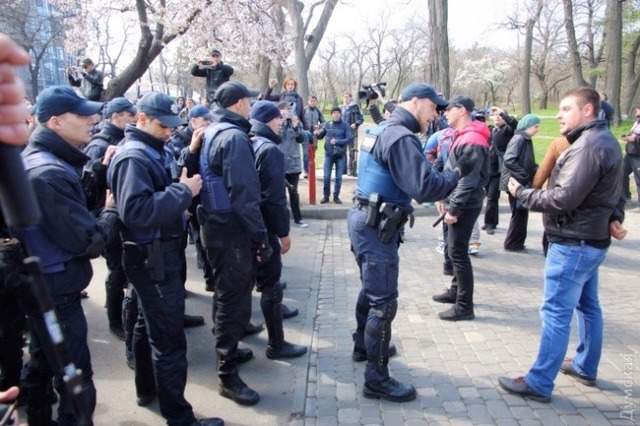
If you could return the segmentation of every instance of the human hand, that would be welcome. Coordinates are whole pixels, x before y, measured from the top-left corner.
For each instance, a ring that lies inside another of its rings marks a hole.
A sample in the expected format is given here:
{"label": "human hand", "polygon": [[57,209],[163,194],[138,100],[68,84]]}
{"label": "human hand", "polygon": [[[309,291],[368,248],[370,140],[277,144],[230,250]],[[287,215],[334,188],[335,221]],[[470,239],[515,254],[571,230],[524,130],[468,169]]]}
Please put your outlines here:
{"label": "human hand", "polygon": [[334,138],[333,137],[330,141],[331,144],[334,145],[336,144],[336,139]]}
{"label": "human hand", "polygon": [[442,201],[437,201],[436,204],[436,208],[440,216],[446,213],[447,212],[447,208],[446,204]]}
{"label": "human hand", "polygon": [[628,231],[626,230],[620,222],[616,220],[616,221],[611,222],[609,225],[609,229],[610,235],[614,238],[618,240],[623,240],[627,234]]}
{"label": "human hand", "polygon": [[457,216],[454,216],[452,215],[448,212],[447,211],[444,218],[444,222],[449,225],[456,223],[458,220]]}
{"label": "human hand", "polygon": [[291,245],[291,240],[289,236],[285,236],[285,237],[280,238],[280,243],[281,247],[280,250],[283,255],[287,253],[290,249]]}
{"label": "human hand", "polygon": [[511,177],[510,176],[508,183],[508,189],[510,193],[513,197],[516,197],[517,190],[521,187],[521,185],[515,178]]}
{"label": "human hand", "polygon": [[270,89],[271,87],[272,89],[277,85],[278,81],[275,79],[271,79],[268,84]]}
{"label": "human hand", "polygon": [[351,124],[351,128],[354,129],[356,129],[356,123],[352,123],[354,124]]}
{"label": "human hand", "polygon": [[115,208],[116,204],[115,202],[115,198],[112,192],[108,188],[106,191],[105,206],[105,208]]}
{"label": "human hand", "polygon": [[203,128],[196,129],[193,133],[189,147],[189,151],[192,155],[193,154],[197,153],[200,149],[204,138],[205,127],[201,127]]}
{"label": "human hand", "polygon": [[[3,392],[0,392],[0,403],[11,405],[11,404],[15,403],[19,395],[19,387],[14,386]],[[19,421],[17,413],[17,410],[15,410],[10,418],[13,421],[7,424],[18,424]],[[8,407],[11,409],[15,409],[15,407]]]}
{"label": "human hand", "polygon": [[200,175],[196,174],[189,178],[187,175],[187,169],[183,168],[180,178],[179,182],[182,183],[188,187],[192,194],[192,198],[198,195],[202,187],[202,179]]}
{"label": "human hand", "polygon": [[17,66],[26,65],[29,61],[29,55],[10,38],[4,34],[0,34],[0,140],[5,143],[13,145],[21,145],[25,144],[28,138],[28,131],[26,123],[29,114],[24,100],[25,94],[24,88],[22,82],[17,76],[15,68]]}
{"label": "human hand", "polygon": [[108,166],[114,155],[116,154],[117,148],[115,145],[109,145],[106,150],[103,158],[102,163],[104,166]]}

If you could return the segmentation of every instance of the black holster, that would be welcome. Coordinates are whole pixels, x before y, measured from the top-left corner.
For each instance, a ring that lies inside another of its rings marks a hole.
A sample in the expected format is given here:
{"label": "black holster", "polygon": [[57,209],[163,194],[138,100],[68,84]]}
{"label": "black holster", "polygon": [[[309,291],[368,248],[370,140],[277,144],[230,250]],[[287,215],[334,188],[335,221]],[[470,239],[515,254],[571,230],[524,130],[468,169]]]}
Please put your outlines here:
{"label": "black holster", "polygon": [[402,229],[406,222],[410,219],[410,226],[413,227],[414,218],[412,214],[413,210],[411,207],[405,207],[383,203],[380,207],[382,218],[380,222],[380,226],[378,232],[378,236],[382,243],[386,244],[392,241],[398,232]]}
{"label": "black holster", "polygon": [[129,241],[124,241],[123,246],[123,257],[125,269],[136,270],[145,270],[153,281],[163,281],[165,275],[162,244],[161,240],[157,239],[152,242],[147,244],[140,244]]}

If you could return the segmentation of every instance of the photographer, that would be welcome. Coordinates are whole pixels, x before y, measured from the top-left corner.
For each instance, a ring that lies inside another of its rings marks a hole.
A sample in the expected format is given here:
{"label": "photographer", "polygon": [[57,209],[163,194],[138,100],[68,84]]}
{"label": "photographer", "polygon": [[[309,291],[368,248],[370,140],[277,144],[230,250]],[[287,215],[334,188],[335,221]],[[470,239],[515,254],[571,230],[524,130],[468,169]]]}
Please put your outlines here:
{"label": "photographer", "polygon": [[341,111],[342,119],[351,127],[353,136],[351,144],[348,148],[346,153],[347,155],[347,159],[346,170],[342,170],[344,174],[345,172],[351,176],[355,176],[357,172],[356,156],[357,144],[358,127],[363,124],[364,119],[359,106],[357,102],[354,101],[352,95],[349,93],[345,93],[343,99],[343,104],[341,107]]}
{"label": "photographer", "polygon": [[334,165],[336,169],[335,176],[335,184],[333,200],[337,205],[342,203],[339,197],[341,188],[342,177],[345,167],[345,159],[347,146],[353,143],[353,134],[350,126],[342,120],[342,115],[340,107],[334,107],[331,111],[332,121],[325,123],[324,127],[318,134],[318,139],[326,138],[325,142],[324,177],[323,197],[319,203],[324,204],[329,203],[331,175]]}
{"label": "photographer", "polygon": [[234,69],[230,66],[222,62],[221,52],[217,49],[212,49],[210,53],[210,57],[206,59],[202,59],[192,66],[191,71],[191,75],[198,77],[206,77],[206,97],[210,107],[214,99],[214,94],[218,87],[225,82],[227,82],[234,73]]}
{"label": "photographer", "polygon": [[292,214],[295,224],[302,228],[308,227],[308,225],[302,221],[302,217],[299,204],[298,182],[301,171],[301,164],[300,145],[304,140],[304,130],[298,116],[291,110],[289,102],[281,102],[278,106],[284,119],[280,133],[282,143],[277,147],[283,152],[285,159],[285,175]]}
{"label": "photographer", "polygon": [[82,62],[81,69],[77,67],[71,67],[67,70],[69,83],[75,87],[79,87],[83,95],[90,101],[100,101],[104,89],[103,86],[104,74],[95,68],[93,61],[89,58],[85,58]]}
{"label": "photographer", "polygon": [[635,107],[635,116],[636,120],[629,133],[623,136],[623,140],[625,144],[625,154],[623,162],[623,193],[627,200],[631,198],[629,174],[633,173],[636,184],[636,190],[638,198],[638,202],[640,203],[640,106]]}

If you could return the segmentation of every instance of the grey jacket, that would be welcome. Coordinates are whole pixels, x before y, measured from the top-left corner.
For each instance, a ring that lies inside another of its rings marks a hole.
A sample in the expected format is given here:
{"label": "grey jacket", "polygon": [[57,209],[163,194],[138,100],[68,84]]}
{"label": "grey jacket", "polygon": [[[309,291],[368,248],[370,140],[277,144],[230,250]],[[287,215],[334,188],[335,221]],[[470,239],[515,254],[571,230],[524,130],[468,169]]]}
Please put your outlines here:
{"label": "grey jacket", "polygon": [[586,125],[570,132],[566,137],[572,146],[560,155],[551,174],[547,189],[536,190],[520,188],[516,194],[518,199],[530,210],[544,212],[543,218],[545,230],[550,240],[578,241],[583,240],[609,243],[609,223],[614,220],[622,221],[624,217],[624,200],[621,196],[622,153],[618,142],[608,129],[605,120],[594,120]]}
{"label": "grey jacket", "polygon": [[287,174],[302,173],[301,144],[304,140],[304,135],[301,123],[294,127],[287,121],[283,126],[280,135],[282,142],[278,147],[283,153],[285,157],[285,173]]}

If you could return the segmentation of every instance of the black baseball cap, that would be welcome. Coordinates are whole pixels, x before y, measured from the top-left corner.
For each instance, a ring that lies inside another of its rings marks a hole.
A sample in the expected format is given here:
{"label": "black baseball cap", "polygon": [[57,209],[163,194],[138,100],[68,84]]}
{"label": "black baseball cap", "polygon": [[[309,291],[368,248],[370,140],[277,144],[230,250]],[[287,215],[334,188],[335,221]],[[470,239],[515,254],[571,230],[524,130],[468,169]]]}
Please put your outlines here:
{"label": "black baseball cap", "polygon": [[412,83],[405,88],[402,92],[400,98],[402,102],[408,101],[416,97],[420,99],[429,99],[437,105],[443,107],[447,105],[447,101],[439,95],[433,87],[427,84],[423,83]]}
{"label": "black baseball cap", "polygon": [[125,111],[136,115],[137,111],[134,105],[125,97],[118,97],[113,99],[106,105],[106,109],[105,113],[106,117],[110,117],[114,113],[119,113]]}
{"label": "black baseball cap", "polygon": [[221,107],[226,108],[236,103],[243,98],[253,98],[258,96],[259,92],[250,90],[243,84],[238,81],[229,81],[222,84],[216,91],[214,97],[215,99]]}
{"label": "black baseball cap", "polygon": [[181,118],[172,111],[173,102],[166,94],[158,92],[151,92],[146,94],[138,101],[137,106],[139,111],[144,113],[149,116],[157,119],[164,125],[168,127],[173,128],[180,126],[183,122]]}
{"label": "black baseball cap", "polygon": [[80,96],[69,86],[53,86],[43,90],[39,95],[35,107],[35,114],[39,123],[46,123],[51,117],[61,115],[67,113],[71,113],[82,116],[90,116],[99,113],[103,106],[103,102],[94,102]]}
{"label": "black baseball cap", "polygon": [[456,96],[450,100],[447,109],[456,107],[460,107],[465,108],[467,112],[472,113],[475,107],[475,104],[471,98],[466,96]]}
{"label": "black baseball cap", "polygon": [[210,110],[206,107],[202,105],[196,105],[190,110],[189,114],[189,118],[196,118],[203,117],[210,120],[211,119]]}

